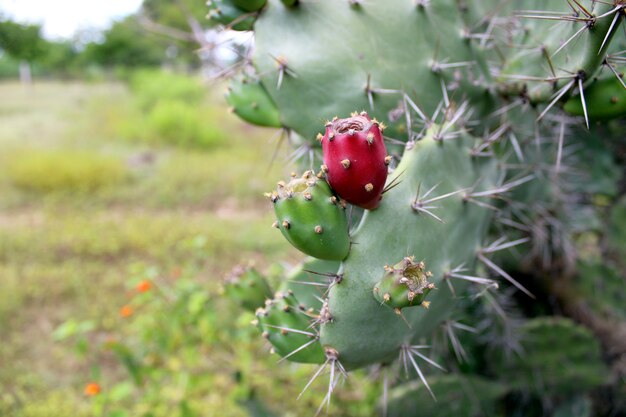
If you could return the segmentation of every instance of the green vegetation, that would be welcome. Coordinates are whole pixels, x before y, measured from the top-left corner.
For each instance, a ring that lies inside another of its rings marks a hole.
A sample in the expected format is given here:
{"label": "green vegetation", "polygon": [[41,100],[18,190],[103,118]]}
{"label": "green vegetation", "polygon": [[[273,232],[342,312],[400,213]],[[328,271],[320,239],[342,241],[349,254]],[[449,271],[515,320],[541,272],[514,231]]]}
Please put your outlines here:
{"label": "green vegetation", "polygon": [[[274,131],[244,128],[224,110],[219,111],[210,96],[188,104],[210,109],[206,114],[207,127],[219,126],[230,131],[223,147],[201,151],[194,146],[160,146],[156,150],[120,137],[116,132],[135,115],[122,110],[136,108],[138,97],[119,84],[94,85],[50,83],[25,87],[15,84],[0,84],[0,197],[0,331],[4,335],[0,350],[0,415],[13,417],[110,416],[245,415],[239,401],[250,407],[260,407],[249,395],[257,390],[272,407],[288,399],[291,409],[307,410],[321,401],[323,388],[295,401],[301,383],[309,377],[308,369],[280,371],[280,378],[288,388],[276,391],[274,382],[262,376],[275,367],[276,358],[264,355],[265,348],[256,343],[256,330],[249,323],[253,315],[237,318],[233,307],[219,293],[220,280],[236,263],[257,260],[257,267],[265,272],[269,263],[293,253],[271,227],[272,217],[262,193],[274,185],[265,178],[285,175],[278,162],[271,166]],[[339,403],[340,409],[351,415],[367,415],[376,399],[369,387],[356,378]],[[137,283],[148,279],[154,284],[153,291],[135,296]],[[89,398],[82,392],[92,380],[101,386],[101,394]],[[132,306],[134,314],[126,319],[119,316],[121,307]],[[354,396],[364,401],[349,405]]]}

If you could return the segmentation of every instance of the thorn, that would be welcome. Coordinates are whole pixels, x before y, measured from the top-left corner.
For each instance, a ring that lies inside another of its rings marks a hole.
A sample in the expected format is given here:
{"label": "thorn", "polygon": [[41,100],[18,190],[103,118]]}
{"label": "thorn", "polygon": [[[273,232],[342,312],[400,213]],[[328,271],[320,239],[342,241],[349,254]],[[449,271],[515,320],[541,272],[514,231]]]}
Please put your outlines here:
{"label": "thorn", "polygon": [[282,223],[282,225],[285,229],[289,229],[290,227],[291,226],[289,221],[288,220],[284,220]]}
{"label": "thorn", "polygon": [[316,137],[316,139],[320,142],[322,141],[323,137],[324,136],[320,133],[318,133]]}
{"label": "thorn", "polygon": [[398,308],[394,308],[394,312],[401,318],[408,327],[410,329],[411,329],[411,325],[410,324],[402,313],[400,309]]}
{"label": "thorn", "polygon": [[563,96],[573,87],[577,80],[577,78],[575,78],[571,80],[566,84],[556,93],[555,97],[542,112],[538,117],[536,120],[538,121],[542,119],[547,113],[559,100],[562,96]]}
{"label": "thorn", "polygon": [[316,234],[321,234],[323,233],[323,229],[320,225],[316,225],[314,230]]}
{"label": "thorn", "polygon": [[578,79],[579,92],[581,100],[581,103],[583,110],[587,130],[589,130],[589,120],[587,111],[587,107],[584,95],[583,81],[581,76]]}
{"label": "thorn", "polygon": [[391,155],[387,155],[384,160],[385,165],[389,166],[392,160],[392,156]]}
{"label": "thorn", "polygon": [[623,6],[619,6],[612,10],[616,10],[614,17],[610,26],[607,32],[599,49],[597,55],[600,55],[604,48],[605,44],[612,33],[615,25],[619,17],[621,12],[616,9],[618,9]]}
{"label": "thorn", "polygon": [[494,271],[504,278],[520,290],[533,299],[537,298],[529,291],[513,278],[510,275],[497,265],[487,258],[481,253],[478,253],[478,259],[482,261],[486,266]]}
{"label": "thorn", "polygon": [[349,168],[351,164],[349,159],[345,159],[340,162],[344,169],[348,169]]}
{"label": "thorn", "polygon": [[366,191],[367,192],[371,192],[374,188],[374,187],[372,183],[367,183],[364,187],[364,188]]}
{"label": "thorn", "polygon": [[279,228],[279,223],[277,220],[273,222],[272,227],[275,228]]}

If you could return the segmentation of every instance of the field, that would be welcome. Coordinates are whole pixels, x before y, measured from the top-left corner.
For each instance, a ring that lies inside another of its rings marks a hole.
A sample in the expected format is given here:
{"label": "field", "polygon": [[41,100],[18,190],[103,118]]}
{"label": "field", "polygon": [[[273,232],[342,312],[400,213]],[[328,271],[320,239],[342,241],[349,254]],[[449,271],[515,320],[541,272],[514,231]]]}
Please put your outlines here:
{"label": "field", "polygon": [[[249,322],[254,316],[237,317],[236,310],[219,296],[219,280],[238,262],[255,261],[258,268],[266,271],[274,261],[298,258],[271,226],[273,213],[262,193],[273,188],[273,181],[290,171],[283,151],[271,165],[277,141],[277,131],[246,127],[229,114],[221,100],[222,86],[205,86],[208,96],[175,98],[168,102],[142,97],[122,83],[81,84],[48,82],[25,86],[14,83],[0,83],[0,356],[0,416],[49,417],[74,415],[143,416],[247,415],[238,403],[252,399],[252,391],[261,391],[271,407],[301,413],[315,407],[323,396],[323,383],[297,403],[294,398],[312,372],[310,368],[276,366]],[[186,321],[191,313],[197,314],[187,335],[171,334],[159,327],[176,317]],[[136,284],[147,277],[164,295],[160,300],[133,296]],[[142,371],[136,371],[119,349],[106,347],[110,340],[122,340]],[[172,115],[193,119],[198,126],[193,132],[180,132]],[[351,415],[366,414],[373,401],[352,401]],[[344,390],[345,397],[367,396],[367,388]],[[100,395],[84,395],[86,384],[97,382]],[[120,316],[120,309],[127,304],[135,308],[132,318]],[[178,340],[181,342],[155,346],[156,339]],[[173,305],[181,300],[188,304],[181,314]],[[346,412],[341,399],[330,411]],[[271,369],[278,381],[264,379]],[[251,411],[262,405],[248,401]],[[162,133],[162,140],[151,140]]]}

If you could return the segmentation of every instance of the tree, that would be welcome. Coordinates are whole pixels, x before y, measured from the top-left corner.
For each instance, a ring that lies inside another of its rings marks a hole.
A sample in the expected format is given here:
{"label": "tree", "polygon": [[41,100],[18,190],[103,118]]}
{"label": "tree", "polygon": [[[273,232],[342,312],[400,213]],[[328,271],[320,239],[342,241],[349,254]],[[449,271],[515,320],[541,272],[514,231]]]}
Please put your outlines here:
{"label": "tree", "polygon": [[166,45],[154,36],[146,33],[139,24],[135,16],[130,16],[113,24],[112,27],[104,33],[104,40],[100,43],[89,43],[84,52],[84,59],[105,67],[125,66],[130,67],[158,66],[165,60]]}
{"label": "tree", "polygon": [[41,36],[41,25],[21,24],[0,17],[0,49],[4,50],[9,56],[21,61],[20,68],[20,78],[22,82],[29,83],[31,80],[31,67],[32,63],[41,59],[46,55],[46,42]]}

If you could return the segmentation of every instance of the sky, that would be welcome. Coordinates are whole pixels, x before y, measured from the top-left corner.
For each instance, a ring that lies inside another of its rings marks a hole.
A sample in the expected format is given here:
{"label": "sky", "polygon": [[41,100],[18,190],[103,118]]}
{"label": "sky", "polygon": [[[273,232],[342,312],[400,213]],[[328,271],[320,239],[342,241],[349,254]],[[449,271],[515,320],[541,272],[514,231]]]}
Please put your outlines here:
{"label": "sky", "polygon": [[44,36],[50,39],[69,39],[79,30],[89,28],[102,29],[108,28],[113,20],[123,17],[136,11],[141,4],[143,0],[0,0],[0,13],[20,22],[42,24]]}

